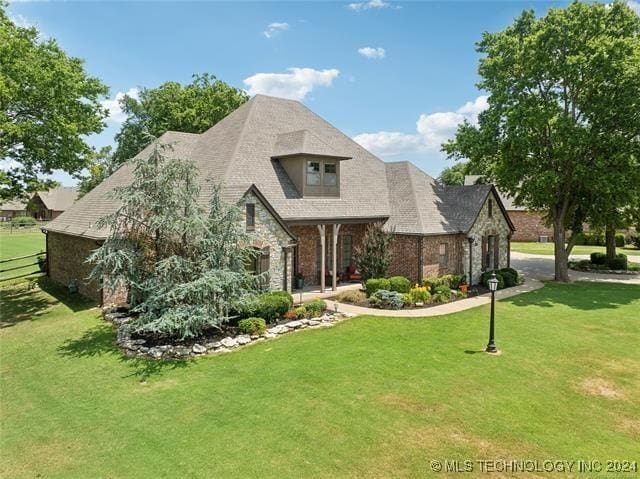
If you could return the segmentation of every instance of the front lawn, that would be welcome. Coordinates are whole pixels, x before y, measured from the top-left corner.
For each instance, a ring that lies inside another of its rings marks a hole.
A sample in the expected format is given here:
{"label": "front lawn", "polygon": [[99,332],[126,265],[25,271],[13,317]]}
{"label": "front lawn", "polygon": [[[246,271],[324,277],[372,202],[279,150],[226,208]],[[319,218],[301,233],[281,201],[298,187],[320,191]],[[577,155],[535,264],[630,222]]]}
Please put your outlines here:
{"label": "front lawn", "polygon": [[435,318],[408,318],[358,317],[326,329],[302,331],[226,354],[184,362],[163,363],[123,358],[115,347],[113,329],[99,319],[99,311],[86,302],[68,301],[65,292],[30,291],[20,286],[3,292],[0,336],[1,396],[0,477],[88,478],[231,477],[429,477],[432,459],[600,459],[638,460],[640,433],[640,286],[579,283],[568,285],[549,284],[542,289],[497,303],[497,344],[504,354],[494,358],[478,351],[487,344],[488,306]]}
{"label": "front lawn", "polygon": [[[511,242],[511,251],[530,254],[549,255],[554,255],[554,247],[553,243],[525,242]],[[578,245],[573,247],[571,254],[574,255],[589,255],[594,252],[606,253],[606,248],[602,246],[596,246]],[[632,246],[616,248],[617,253],[622,253],[628,255],[640,255],[640,249],[633,248]]]}

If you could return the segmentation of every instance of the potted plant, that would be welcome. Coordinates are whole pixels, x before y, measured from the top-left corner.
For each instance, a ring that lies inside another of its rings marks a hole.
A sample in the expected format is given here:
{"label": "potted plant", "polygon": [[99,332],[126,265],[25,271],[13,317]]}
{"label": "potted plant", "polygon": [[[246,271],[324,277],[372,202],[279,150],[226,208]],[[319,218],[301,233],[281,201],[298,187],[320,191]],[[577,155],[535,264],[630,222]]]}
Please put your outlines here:
{"label": "potted plant", "polygon": [[295,289],[302,289],[304,286],[304,278],[302,274],[298,272],[294,276],[294,283]]}
{"label": "potted plant", "polygon": [[468,294],[468,290],[469,286],[467,283],[466,279],[462,279],[459,285],[458,289],[464,294]]}

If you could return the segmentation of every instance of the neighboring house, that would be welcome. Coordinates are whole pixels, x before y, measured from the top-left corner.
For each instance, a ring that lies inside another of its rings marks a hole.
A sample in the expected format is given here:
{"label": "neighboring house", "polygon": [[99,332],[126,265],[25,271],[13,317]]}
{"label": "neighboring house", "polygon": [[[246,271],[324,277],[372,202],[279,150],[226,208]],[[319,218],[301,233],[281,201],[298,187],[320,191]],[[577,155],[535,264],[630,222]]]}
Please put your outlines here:
{"label": "neighboring house", "polygon": [[[208,179],[224,183],[224,198],[241,206],[245,213],[245,226],[253,239],[252,246],[263,252],[251,267],[255,272],[269,271],[270,288],[291,290],[294,273],[302,275],[307,283],[334,287],[353,267],[354,250],[361,242],[367,225],[382,221],[394,235],[391,274],[401,274],[416,282],[427,276],[449,272],[467,274],[475,284],[484,270],[508,266],[510,237],[514,229],[494,188],[488,185],[444,187],[410,163],[384,163],[299,102],[258,95],[203,134],[167,132],[158,141],[173,144],[173,156],[194,161],[199,168],[202,188],[199,204],[206,205],[211,191]],[[96,226],[97,221],[118,207],[108,194],[114,187],[129,184],[132,173],[131,164],[126,164],[46,227],[50,278],[65,285],[75,280],[82,294],[108,302],[110,293],[100,291],[99,285],[84,282],[91,268],[84,260],[110,233]],[[149,146],[138,155],[145,158],[154,146]]]}
{"label": "neighboring house", "polygon": [[[553,242],[553,228],[546,225],[542,213],[529,210],[525,207],[515,205],[513,198],[497,190],[503,204],[512,222],[516,229],[512,237],[512,241]],[[465,185],[474,185],[482,181],[482,175],[465,175]]]}
{"label": "neighboring house", "polygon": [[10,221],[13,217],[26,216],[27,214],[27,207],[26,203],[18,201],[9,201],[0,205],[0,221]]}
{"label": "neighboring house", "polygon": [[71,207],[78,197],[78,192],[76,187],[57,187],[47,191],[36,192],[27,204],[27,209],[30,215],[41,221],[50,221],[56,218],[70,207]]}

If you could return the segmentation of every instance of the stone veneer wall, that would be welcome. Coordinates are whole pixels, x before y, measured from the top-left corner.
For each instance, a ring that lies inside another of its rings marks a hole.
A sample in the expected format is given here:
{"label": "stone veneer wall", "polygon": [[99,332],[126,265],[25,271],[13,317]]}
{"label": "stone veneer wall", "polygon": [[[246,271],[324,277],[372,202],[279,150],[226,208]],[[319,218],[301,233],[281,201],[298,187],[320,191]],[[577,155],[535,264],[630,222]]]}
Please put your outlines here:
{"label": "stone veneer wall", "polygon": [[[319,284],[319,272],[317,268],[316,258],[317,244],[320,238],[320,234],[316,225],[305,225],[303,226],[293,226],[290,228],[297,237],[297,258],[298,270],[303,276],[306,285],[314,285]],[[340,236],[347,235],[352,235],[352,252],[361,243],[367,224],[344,224],[340,227],[339,234],[338,245],[342,244]],[[325,230],[326,240],[326,247],[329,248],[332,240],[333,229],[333,225],[326,225]],[[331,264],[326,265],[327,270],[331,269]]]}
{"label": "stone veneer wall", "polygon": [[[263,204],[254,194],[248,193],[240,203],[243,207],[243,213],[247,214],[244,204],[251,203],[255,204],[255,230],[248,233],[251,237],[262,241],[268,244],[270,257],[269,265],[270,269],[270,288],[277,290],[283,289],[285,253],[283,249],[294,241]],[[293,269],[293,248],[290,248],[287,255],[287,290],[292,291]],[[246,219],[243,215],[243,228],[246,224]]]}
{"label": "stone veneer wall", "polygon": [[553,242],[553,228],[545,225],[541,213],[528,211],[509,211],[508,213],[510,218],[513,223],[516,230],[512,237],[512,241],[531,241],[538,242],[540,236],[549,236],[549,240]]}
{"label": "stone veneer wall", "polygon": [[[489,235],[498,235],[499,263],[499,268],[507,267],[509,263],[509,237],[511,231],[507,221],[497,203],[497,198],[492,194],[493,202],[493,215],[489,218],[488,209],[488,201],[485,202],[474,224],[467,235],[467,237],[473,239],[472,254],[472,284],[478,284],[482,272],[482,238]],[[463,243],[463,270],[465,274],[469,274],[469,242],[465,240]]]}
{"label": "stone veneer wall", "polygon": [[99,302],[102,298],[100,286],[94,282],[89,283],[86,279],[94,268],[84,260],[99,246],[97,241],[88,238],[52,232],[47,233],[47,245],[48,275],[51,280],[64,286],[68,286],[72,280],[77,283],[79,294]]}

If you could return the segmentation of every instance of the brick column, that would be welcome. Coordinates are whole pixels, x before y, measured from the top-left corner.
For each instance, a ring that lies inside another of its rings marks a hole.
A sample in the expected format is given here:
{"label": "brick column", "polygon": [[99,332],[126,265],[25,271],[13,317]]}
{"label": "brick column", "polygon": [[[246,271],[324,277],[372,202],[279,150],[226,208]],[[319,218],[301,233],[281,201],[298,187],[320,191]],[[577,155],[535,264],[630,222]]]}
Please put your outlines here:
{"label": "brick column", "polygon": [[325,225],[318,225],[317,227],[320,235],[321,249],[321,259],[320,282],[320,292],[323,293],[325,292],[325,258],[326,254],[325,235]]}

